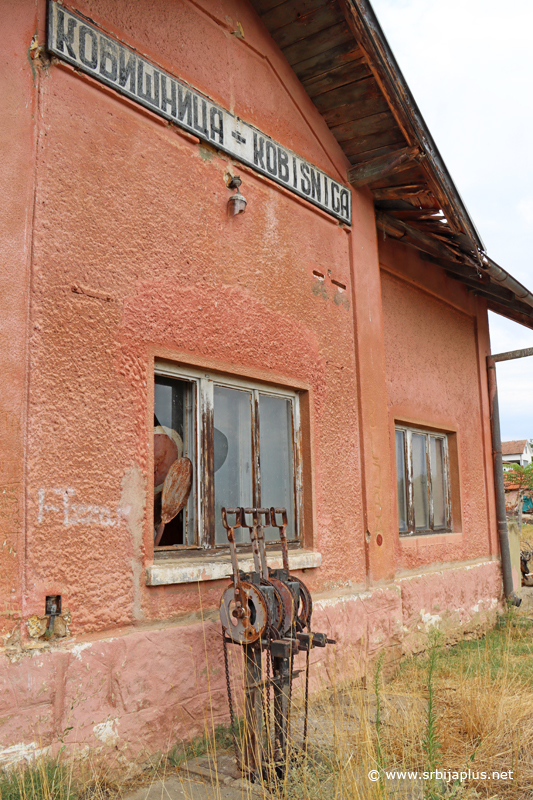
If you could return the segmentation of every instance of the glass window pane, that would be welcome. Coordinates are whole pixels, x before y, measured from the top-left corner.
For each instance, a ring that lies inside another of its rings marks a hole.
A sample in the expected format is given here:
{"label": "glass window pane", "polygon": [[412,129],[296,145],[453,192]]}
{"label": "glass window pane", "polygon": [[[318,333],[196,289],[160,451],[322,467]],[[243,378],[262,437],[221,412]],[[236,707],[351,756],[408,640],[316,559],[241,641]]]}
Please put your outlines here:
{"label": "glass window pane", "polygon": [[[251,393],[220,386],[214,386],[214,432],[215,542],[220,545],[227,544],[227,535],[222,523],[221,507],[253,507],[251,416]],[[248,531],[241,529],[235,531],[236,542],[249,541]]]}
{"label": "glass window pane", "polygon": [[[259,394],[260,469],[261,491],[261,505],[265,507],[283,507],[287,509],[288,521],[286,534],[289,539],[296,538],[294,504],[293,428],[292,423],[292,404],[290,399]],[[265,539],[270,540],[280,539],[276,528],[265,528]]]}
{"label": "glass window pane", "polygon": [[398,510],[399,524],[399,529],[402,533],[408,530],[407,519],[406,483],[405,470],[405,466],[404,431],[396,430],[396,461],[397,483]]}
{"label": "glass window pane", "polygon": [[444,462],[444,444],[441,438],[430,437],[430,455],[432,486],[433,506],[434,528],[445,527],[446,523],[445,504],[445,485]]}
{"label": "glass window pane", "polygon": [[412,433],[412,459],[413,481],[413,495],[415,522],[415,528],[418,530],[427,530],[429,526],[428,507],[428,491],[426,449],[426,436]]}
{"label": "glass window pane", "polygon": [[190,459],[193,465],[193,474],[192,485],[183,499],[187,502],[181,512],[166,524],[158,546],[196,544],[196,526],[195,515],[196,505],[195,468],[196,460],[195,451],[194,420],[195,384],[189,381],[155,376],[154,417],[154,530],[161,522],[161,501],[164,482],[171,466],[176,460],[185,457]]}

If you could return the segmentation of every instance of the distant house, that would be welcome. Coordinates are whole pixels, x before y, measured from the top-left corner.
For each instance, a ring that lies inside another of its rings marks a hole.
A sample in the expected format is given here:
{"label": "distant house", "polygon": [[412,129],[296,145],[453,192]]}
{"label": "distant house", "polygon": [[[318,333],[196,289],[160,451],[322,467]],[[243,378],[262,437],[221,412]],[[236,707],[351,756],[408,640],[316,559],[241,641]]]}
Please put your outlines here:
{"label": "distant house", "polygon": [[528,440],[512,440],[514,441],[502,442],[502,456],[504,464],[517,464],[524,466],[531,463],[533,459],[533,450]]}
{"label": "distant house", "polygon": [[[506,479],[505,482],[505,498],[506,512],[509,514],[516,514],[518,510],[518,484]],[[522,512],[528,514],[533,513],[533,493],[530,489],[523,492]]]}
{"label": "distant house", "polygon": [[[502,442],[502,456],[504,464],[504,472],[510,470],[512,465],[516,464],[521,466],[525,466],[531,463],[533,459],[533,449],[528,440],[512,440],[514,441]],[[513,482],[507,476],[505,482],[506,509],[508,513],[516,513],[518,501],[518,484]],[[529,491],[524,493],[523,500],[522,509],[524,513],[531,513],[533,509],[533,493]]]}

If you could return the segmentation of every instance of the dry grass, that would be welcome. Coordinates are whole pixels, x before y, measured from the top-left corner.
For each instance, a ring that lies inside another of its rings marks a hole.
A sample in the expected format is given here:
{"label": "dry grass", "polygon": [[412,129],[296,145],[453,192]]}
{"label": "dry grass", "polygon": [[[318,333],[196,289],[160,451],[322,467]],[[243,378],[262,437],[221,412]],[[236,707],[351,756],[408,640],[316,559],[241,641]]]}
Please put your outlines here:
{"label": "dry grass", "polygon": [[[510,613],[480,641],[465,641],[451,648],[434,641],[425,655],[404,659],[394,678],[384,685],[378,665],[372,684],[349,683],[326,688],[314,697],[310,709],[310,744],[308,754],[296,754],[283,779],[265,789],[264,795],[280,800],[373,800],[422,795],[398,793],[401,787],[390,781],[369,782],[367,775],[371,769],[423,771],[432,767],[447,773],[513,771],[513,779],[489,780],[480,777],[467,781],[423,781],[426,798],[498,798],[502,800],[529,800],[533,794],[533,624],[526,613]],[[0,800],[101,800],[128,795],[135,787],[178,772],[183,759],[229,749],[229,732],[220,728],[185,747],[176,747],[133,781],[109,781],[101,768],[86,764],[83,773],[61,758],[48,762],[42,759],[27,769],[19,769],[0,778]],[[301,742],[301,720],[293,725],[295,746]],[[215,798],[219,793],[216,785],[211,789]]]}
{"label": "dry grass", "polygon": [[[475,789],[480,797],[529,798],[533,795],[533,652],[531,621],[523,615],[513,614],[499,630],[489,632],[484,640],[464,643],[452,648],[443,648],[438,651],[433,686],[437,716],[436,723],[437,759],[439,767],[448,771],[495,772],[513,770],[513,780],[474,780],[464,785]],[[424,768],[424,751],[420,746],[427,723],[424,714],[397,715],[386,729],[384,747],[393,764]],[[427,658],[406,661],[387,691],[404,691],[408,696],[426,700],[428,695]]]}

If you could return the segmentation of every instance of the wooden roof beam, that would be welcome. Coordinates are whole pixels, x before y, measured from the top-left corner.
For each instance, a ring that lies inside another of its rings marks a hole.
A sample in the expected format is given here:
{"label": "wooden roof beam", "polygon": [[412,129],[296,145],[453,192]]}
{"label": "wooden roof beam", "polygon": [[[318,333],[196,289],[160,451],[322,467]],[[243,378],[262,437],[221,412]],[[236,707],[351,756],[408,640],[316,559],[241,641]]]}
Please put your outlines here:
{"label": "wooden roof beam", "polygon": [[348,171],[348,182],[352,185],[357,188],[364,186],[370,183],[378,181],[411,167],[413,161],[419,161],[423,156],[418,146],[406,147],[398,149],[391,153],[380,156],[352,167]]}
{"label": "wooden roof beam", "polygon": [[400,129],[410,145],[419,144],[427,156],[424,170],[431,181],[431,188],[440,205],[445,211],[450,226],[457,232],[465,231],[474,247],[485,249],[481,239],[459,195],[413,97],[393,55],[368,0],[338,0],[350,29],[361,49],[367,58],[369,66],[383,94],[386,99]]}
{"label": "wooden roof beam", "polygon": [[462,261],[458,257],[458,253],[453,247],[451,241],[449,246],[445,244],[439,239],[430,235],[422,232],[401,220],[380,211],[376,211],[376,226],[394,238],[432,255],[436,255],[455,262],[468,264],[474,267],[478,266],[476,261],[465,253],[461,253]]}
{"label": "wooden roof beam", "polygon": [[396,186],[386,187],[379,189],[373,189],[372,192],[376,201],[385,200],[404,200],[408,202],[416,201],[419,197],[424,196],[429,198],[433,196],[431,191],[428,187],[421,184],[409,184]]}
{"label": "wooden roof beam", "polygon": [[523,325],[533,330],[533,318],[521,313],[514,309],[510,309],[503,306],[497,302],[493,302],[487,299],[487,308],[492,311],[506,318],[510,318]]}

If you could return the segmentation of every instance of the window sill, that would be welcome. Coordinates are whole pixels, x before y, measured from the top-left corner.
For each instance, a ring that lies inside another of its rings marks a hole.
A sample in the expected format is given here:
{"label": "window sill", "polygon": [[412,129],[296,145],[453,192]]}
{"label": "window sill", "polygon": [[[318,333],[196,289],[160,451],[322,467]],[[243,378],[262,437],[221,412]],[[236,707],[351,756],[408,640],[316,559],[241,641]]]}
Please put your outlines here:
{"label": "window sill", "polygon": [[[153,586],[188,583],[203,581],[217,580],[232,577],[232,570],[230,557],[216,554],[211,561],[204,558],[196,560],[175,559],[150,565],[146,569],[146,585]],[[307,569],[319,567],[321,563],[321,554],[313,551],[298,550],[289,552],[289,565],[291,570]],[[273,568],[282,568],[282,556],[280,550],[267,554],[268,565]],[[253,570],[253,558],[239,559],[239,568],[246,572]]]}
{"label": "window sill", "polygon": [[424,545],[432,546],[446,544],[456,544],[461,536],[462,538],[462,531],[448,531],[446,532],[433,532],[429,534],[400,535],[400,542],[402,546],[417,545],[426,546]]}

